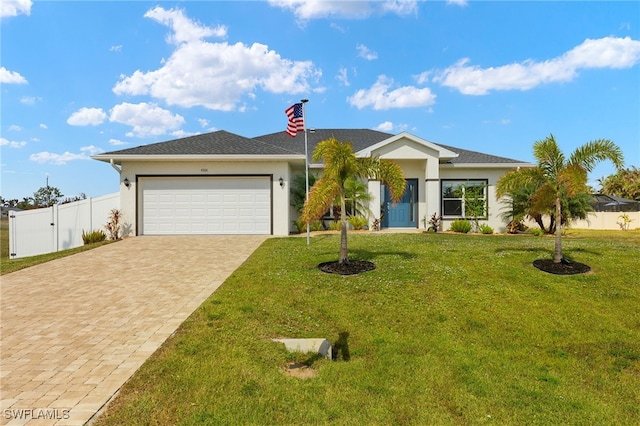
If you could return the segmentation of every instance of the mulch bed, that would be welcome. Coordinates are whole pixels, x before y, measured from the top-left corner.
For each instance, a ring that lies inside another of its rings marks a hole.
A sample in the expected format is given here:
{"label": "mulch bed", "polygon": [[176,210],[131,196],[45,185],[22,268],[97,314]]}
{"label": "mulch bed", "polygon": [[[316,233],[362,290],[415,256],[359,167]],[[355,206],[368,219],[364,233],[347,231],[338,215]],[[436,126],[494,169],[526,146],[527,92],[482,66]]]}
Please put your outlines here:
{"label": "mulch bed", "polygon": [[590,266],[581,263],[575,262],[570,262],[565,260],[559,263],[554,263],[552,259],[538,259],[533,262],[534,266],[542,271],[558,275],[571,275],[585,273],[589,272],[591,270]]}
{"label": "mulch bed", "polygon": [[319,264],[318,267],[323,272],[336,274],[343,275],[352,275],[357,274],[375,269],[375,264],[369,261],[349,260],[349,263],[340,264],[338,261],[326,262]]}

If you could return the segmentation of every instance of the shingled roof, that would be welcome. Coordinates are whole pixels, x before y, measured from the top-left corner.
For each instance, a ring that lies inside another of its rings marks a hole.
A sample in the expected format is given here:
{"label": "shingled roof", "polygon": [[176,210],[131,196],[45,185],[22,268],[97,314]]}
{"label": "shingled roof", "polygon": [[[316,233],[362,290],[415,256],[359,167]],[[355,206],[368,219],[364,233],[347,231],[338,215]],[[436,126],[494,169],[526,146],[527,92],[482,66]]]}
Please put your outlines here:
{"label": "shingled roof", "polygon": [[161,142],[100,154],[99,157],[107,155],[119,156],[140,155],[146,156],[161,155],[171,156],[180,155],[295,155],[300,152],[290,151],[283,147],[248,138],[221,130],[215,132],[186,137],[165,142]]}
{"label": "shingled roof", "polygon": [[[310,155],[318,143],[331,137],[333,137],[340,141],[349,142],[356,153],[378,143],[393,137],[393,134],[367,129],[317,129],[308,133],[308,148]],[[495,164],[514,163],[521,164],[526,162],[518,160],[472,151],[450,146],[435,143],[435,144],[458,154],[456,158],[446,161],[445,164]],[[280,132],[256,137],[253,140],[259,140],[271,144],[284,147],[292,151],[296,151],[304,154],[304,133],[298,133],[295,138],[290,137],[284,132]]]}
{"label": "shingled roof", "polygon": [[[285,131],[249,138],[221,130],[214,132],[192,136],[164,142],[160,142],[96,155],[96,159],[105,160],[110,157],[123,156],[197,156],[202,155],[223,156],[227,155],[236,156],[304,156],[304,133],[299,133],[293,139]],[[318,143],[332,137],[351,144],[355,152],[363,150],[394,136],[393,134],[367,129],[317,129],[307,133],[308,151],[310,156]],[[443,164],[522,164],[526,162],[444,145],[436,144],[446,149],[457,153],[458,157],[447,161]]]}

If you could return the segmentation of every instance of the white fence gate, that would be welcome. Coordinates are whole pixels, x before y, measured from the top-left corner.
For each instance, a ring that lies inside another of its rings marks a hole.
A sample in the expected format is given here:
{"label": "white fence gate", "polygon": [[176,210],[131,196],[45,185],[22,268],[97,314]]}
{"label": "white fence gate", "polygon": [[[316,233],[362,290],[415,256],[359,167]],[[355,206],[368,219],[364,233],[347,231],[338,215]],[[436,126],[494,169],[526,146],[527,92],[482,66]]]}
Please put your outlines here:
{"label": "white fence gate", "polygon": [[106,224],[111,210],[120,208],[120,197],[119,193],[92,198],[71,203],[39,209],[9,212],[9,239],[10,259],[14,259],[64,250],[84,245],[81,232],[103,229]]}

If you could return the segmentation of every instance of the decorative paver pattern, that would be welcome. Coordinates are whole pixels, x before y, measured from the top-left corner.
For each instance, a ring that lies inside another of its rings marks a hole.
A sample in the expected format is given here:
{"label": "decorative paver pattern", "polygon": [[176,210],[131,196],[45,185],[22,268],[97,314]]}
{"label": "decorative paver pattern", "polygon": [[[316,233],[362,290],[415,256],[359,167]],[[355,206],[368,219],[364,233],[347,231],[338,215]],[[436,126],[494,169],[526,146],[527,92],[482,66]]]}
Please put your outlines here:
{"label": "decorative paver pattern", "polygon": [[233,271],[239,267],[267,237],[263,236],[142,236],[128,239],[2,276],[0,280],[0,383],[1,405],[0,425],[82,425],[89,421],[147,359],[209,295],[213,293]]}

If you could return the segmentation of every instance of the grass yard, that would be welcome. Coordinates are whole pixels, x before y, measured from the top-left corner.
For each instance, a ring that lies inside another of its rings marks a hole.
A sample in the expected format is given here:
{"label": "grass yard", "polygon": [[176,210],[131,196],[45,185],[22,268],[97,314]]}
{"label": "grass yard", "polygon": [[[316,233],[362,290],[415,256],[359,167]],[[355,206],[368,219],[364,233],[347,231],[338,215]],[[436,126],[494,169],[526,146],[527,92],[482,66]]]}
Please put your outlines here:
{"label": "grass yard", "polygon": [[98,246],[110,243],[109,241],[91,244],[67,250],[40,255],[21,258],[11,260],[9,256],[9,227],[7,217],[0,219],[0,275],[6,274],[32,266],[77,253],[94,248]]}
{"label": "grass yard", "polygon": [[[627,425],[640,423],[640,231],[598,233],[570,231],[563,244],[566,257],[592,266],[592,273],[572,276],[549,275],[532,267],[532,260],[551,256],[553,240],[545,237],[366,233],[350,235],[350,258],[376,262],[377,270],[354,276],[325,275],[316,268],[318,263],[337,259],[339,235],[316,235],[308,248],[304,238],[274,238],[265,242],[182,326],[133,376],[96,424],[101,425],[142,424],[184,425],[197,424],[514,424]],[[342,335],[343,349],[337,362],[286,353],[284,346],[269,340],[276,337],[325,337],[335,344]],[[284,375],[282,369],[290,360],[307,361],[318,375],[305,380]]]}

